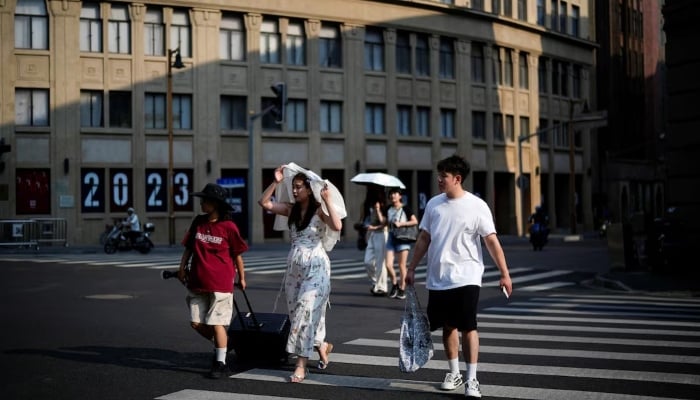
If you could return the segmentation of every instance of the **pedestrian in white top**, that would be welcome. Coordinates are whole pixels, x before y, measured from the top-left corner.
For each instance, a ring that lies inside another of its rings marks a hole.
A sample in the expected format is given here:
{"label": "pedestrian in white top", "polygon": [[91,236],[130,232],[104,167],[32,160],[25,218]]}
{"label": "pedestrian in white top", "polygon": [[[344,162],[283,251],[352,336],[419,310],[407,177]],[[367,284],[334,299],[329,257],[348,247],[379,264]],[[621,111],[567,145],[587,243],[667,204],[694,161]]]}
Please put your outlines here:
{"label": "pedestrian in white top", "polygon": [[476,375],[479,347],[476,314],[484,267],[481,243],[482,238],[500,273],[499,285],[510,297],[513,289],[504,253],[497,236],[491,211],[484,201],[463,189],[463,183],[470,171],[469,163],[460,156],[454,155],[437,162],[438,187],[442,193],[431,198],[427,205],[419,226],[420,232],[414,248],[413,256],[407,270],[406,285],[415,284],[415,269],[423,257],[428,253],[426,287],[429,292],[427,311],[431,332],[442,327],[444,347],[450,370],[441,386],[442,390],[454,390],[464,383],[459,367],[459,349],[461,333],[463,355],[467,364],[465,395],[469,397],[482,397]]}

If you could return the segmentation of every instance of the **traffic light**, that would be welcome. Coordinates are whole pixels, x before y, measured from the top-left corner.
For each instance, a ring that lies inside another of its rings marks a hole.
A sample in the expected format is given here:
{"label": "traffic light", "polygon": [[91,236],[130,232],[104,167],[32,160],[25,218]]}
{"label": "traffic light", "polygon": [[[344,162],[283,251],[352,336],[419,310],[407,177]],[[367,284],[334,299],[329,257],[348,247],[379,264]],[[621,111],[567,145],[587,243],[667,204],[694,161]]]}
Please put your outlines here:
{"label": "traffic light", "polygon": [[0,173],[4,171],[5,166],[5,162],[2,159],[2,155],[7,152],[11,152],[11,145],[7,144],[5,144],[5,142],[4,138],[0,138]]}
{"label": "traffic light", "polygon": [[271,86],[271,88],[275,95],[275,99],[273,101],[273,106],[272,111],[276,118],[275,122],[279,124],[283,124],[285,122],[286,114],[287,95],[286,84],[282,82],[278,82]]}

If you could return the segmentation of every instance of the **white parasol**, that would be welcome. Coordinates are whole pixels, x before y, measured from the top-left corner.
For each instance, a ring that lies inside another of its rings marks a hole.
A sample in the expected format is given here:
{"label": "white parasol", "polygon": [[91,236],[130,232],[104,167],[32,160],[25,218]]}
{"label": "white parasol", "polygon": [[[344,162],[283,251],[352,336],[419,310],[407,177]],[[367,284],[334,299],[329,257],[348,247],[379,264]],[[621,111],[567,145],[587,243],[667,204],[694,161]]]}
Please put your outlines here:
{"label": "white parasol", "polygon": [[365,185],[372,184],[389,188],[393,187],[397,187],[401,189],[406,189],[405,185],[395,176],[380,172],[374,172],[372,173],[362,173],[358,174],[351,179],[351,182]]}

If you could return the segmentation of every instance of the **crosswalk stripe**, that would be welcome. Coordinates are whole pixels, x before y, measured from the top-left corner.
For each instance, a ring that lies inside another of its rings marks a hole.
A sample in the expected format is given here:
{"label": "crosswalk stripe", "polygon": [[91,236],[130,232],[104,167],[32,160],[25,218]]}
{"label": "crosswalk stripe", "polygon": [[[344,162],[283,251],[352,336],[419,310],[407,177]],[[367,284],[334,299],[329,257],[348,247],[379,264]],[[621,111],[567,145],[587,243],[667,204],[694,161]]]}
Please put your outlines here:
{"label": "crosswalk stripe", "polygon": [[[587,325],[564,325],[542,324],[524,324],[521,322],[515,323],[502,323],[483,321],[478,321],[478,328],[520,329],[521,330],[541,330],[550,332],[565,331],[603,333],[629,334],[650,335],[688,336],[696,336],[700,337],[700,331],[675,330],[665,329],[661,330],[649,329],[641,329],[614,327],[599,327]],[[672,343],[670,341],[661,343]]]}
{"label": "crosswalk stripe", "polygon": [[[548,348],[496,346],[485,345],[481,344],[479,348],[479,353],[484,354],[488,353],[497,354],[522,355],[549,357],[562,357],[607,360],[644,361],[649,361],[686,364],[700,364],[700,357],[693,356],[640,353],[626,353],[605,351],[583,350],[573,350],[557,348],[553,349]],[[348,342],[348,344],[365,346],[398,348],[398,340],[370,339],[356,339]],[[442,343],[434,343],[435,350],[443,350]],[[587,343],[586,338],[580,338],[580,343]],[[557,342],[554,337],[551,342]]]}
{"label": "crosswalk stripe", "polygon": [[[582,323],[586,322],[593,323],[623,324],[626,325],[631,324],[650,325],[688,327],[698,328],[698,323],[679,321],[666,321],[646,320],[640,319],[634,320],[615,318],[593,318],[571,317],[557,317],[555,321],[564,322],[573,322]],[[480,313],[478,318],[503,319],[512,319],[536,321],[553,321],[554,319],[550,316],[512,314],[508,308],[502,307],[490,307],[485,310],[497,312],[502,311],[509,312],[504,314],[486,313]],[[641,313],[642,317],[645,314]]]}
{"label": "crosswalk stripe", "polygon": [[[595,304],[579,302],[564,302],[560,300],[556,300],[546,301],[541,299],[537,301],[528,300],[527,302],[511,302],[510,306],[530,306],[542,308],[543,307],[559,309],[567,309],[576,308],[588,310],[596,310],[602,312],[610,310],[645,311],[653,311],[652,316],[656,312],[667,310],[669,307],[665,305],[632,305],[620,303],[612,304]],[[696,317],[700,318],[700,310],[684,309],[675,306],[673,316],[684,315],[690,312],[696,314]],[[650,315],[646,313],[644,315]]]}
{"label": "crosswalk stripe", "polygon": [[157,400],[270,400],[293,399],[289,397],[283,397],[260,395],[256,395],[240,393],[218,392],[203,390],[184,389],[180,391],[161,396],[154,398]]}
{"label": "crosswalk stripe", "polygon": [[[616,315],[622,317],[645,317],[652,318],[675,319],[696,319],[699,317],[692,315],[681,315],[675,314],[671,315],[666,313],[636,312],[594,311],[563,310],[553,309],[546,309],[534,307],[518,307],[514,305],[509,305],[509,307],[490,307],[488,311],[495,312],[493,311],[513,314],[516,313],[539,314],[545,313],[552,314],[585,315],[595,313],[610,316]],[[518,315],[518,319],[522,316]]]}
{"label": "crosswalk stripe", "polygon": [[[484,396],[534,400],[549,399],[585,400],[596,399],[615,400],[619,399],[628,400],[670,400],[670,398],[630,395],[614,393],[538,388],[511,386],[489,385],[481,384],[481,390]],[[305,384],[327,385],[378,390],[392,390],[415,391],[427,393],[446,393],[438,389],[439,383],[422,381],[363,377],[320,374],[309,374],[304,381]],[[271,382],[284,382],[290,371],[285,371],[265,369],[253,369],[248,371],[232,375],[231,378],[240,379],[257,380]],[[347,363],[380,366],[392,366],[398,368],[397,358],[387,357],[375,357],[371,365],[366,362],[367,356],[358,357],[352,355],[334,354],[334,361]],[[445,370],[444,364],[439,368],[430,365],[435,362],[431,360],[424,368]],[[601,371],[608,374],[600,374],[600,378],[611,378],[610,371]],[[502,372],[498,363],[494,372]]]}

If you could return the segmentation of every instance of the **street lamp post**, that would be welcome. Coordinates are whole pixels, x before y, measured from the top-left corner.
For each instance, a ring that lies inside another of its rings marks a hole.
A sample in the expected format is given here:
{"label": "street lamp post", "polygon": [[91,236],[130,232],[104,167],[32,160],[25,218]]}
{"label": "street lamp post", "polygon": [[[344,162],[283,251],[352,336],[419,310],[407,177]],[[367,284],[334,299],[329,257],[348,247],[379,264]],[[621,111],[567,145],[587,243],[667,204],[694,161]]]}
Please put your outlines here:
{"label": "street lamp post", "polygon": [[[174,170],[173,165],[174,161],[173,146],[173,113],[172,109],[173,105],[172,80],[172,68],[181,69],[185,67],[182,61],[179,48],[172,50],[168,48],[167,75],[166,113],[166,122],[168,134],[168,179],[168,219],[169,241],[170,247],[175,244],[174,185]],[[173,55],[176,55],[174,63],[172,60]]]}

